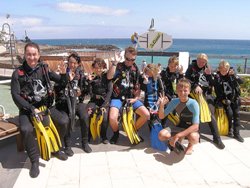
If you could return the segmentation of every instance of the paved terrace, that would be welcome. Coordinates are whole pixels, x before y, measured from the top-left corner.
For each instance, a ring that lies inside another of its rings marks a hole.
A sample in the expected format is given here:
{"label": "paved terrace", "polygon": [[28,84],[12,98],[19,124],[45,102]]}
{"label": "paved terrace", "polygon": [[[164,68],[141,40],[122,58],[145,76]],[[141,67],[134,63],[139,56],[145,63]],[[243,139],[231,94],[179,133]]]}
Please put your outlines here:
{"label": "paved terrace", "polygon": [[[89,154],[84,153],[80,148],[79,143],[80,130],[78,126],[73,134],[73,140],[74,144],[73,148],[75,155],[66,161],[60,161],[54,157],[48,162],[40,160],[40,175],[34,179],[30,178],[29,173],[30,164],[29,160],[24,152],[17,152],[15,143],[13,137],[5,141],[0,143],[0,188],[19,187],[37,187],[46,188],[69,187],[75,188],[80,187],[124,188],[133,187],[174,187],[188,187],[192,188],[197,187],[237,187],[250,187],[250,126],[248,121],[241,124],[245,127],[241,132],[246,142],[240,143],[234,139],[222,136],[222,139],[226,146],[224,150],[217,149],[211,142],[211,136],[207,125],[202,125],[202,131],[201,143],[196,146],[192,155],[186,156],[182,154],[178,155],[173,152],[159,152],[150,148],[148,127],[144,126],[139,133],[144,137],[145,141],[135,146],[131,146],[128,140],[122,132],[117,146],[109,144],[105,145],[101,144],[97,141],[91,141],[91,145],[93,152]],[[107,136],[111,137],[111,132],[109,128]]]}

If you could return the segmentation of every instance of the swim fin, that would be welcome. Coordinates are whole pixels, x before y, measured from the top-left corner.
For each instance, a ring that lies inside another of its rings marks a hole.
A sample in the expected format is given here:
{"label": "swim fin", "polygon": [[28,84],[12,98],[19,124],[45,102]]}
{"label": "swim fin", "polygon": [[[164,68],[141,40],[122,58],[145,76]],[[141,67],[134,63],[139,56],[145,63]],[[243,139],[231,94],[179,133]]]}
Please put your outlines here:
{"label": "swim fin", "polygon": [[91,117],[90,115],[90,130],[93,140],[95,140],[97,136],[97,125],[96,127],[97,123],[97,108],[94,113],[93,113]]}
{"label": "swim fin", "polygon": [[229,129],[229,124],[227,115],[224,108],[222,107],[216,107],[215,110],[215,116],[217,123],[219,134],[224,136],[227,135],[228,135]]}
{"label": "swim fin", "polygon": [[127,106],[127,122],[131,136],[133,140],[133,143],[137,144],[141,142],[141,140],[137,132],[135,125],[134,118],[134,114],[132,105],[130,104],[128,108]]}
{"label": "swim fin", "polygon": [[151,147],[158,150],[162,151],[166,151],[168,148],[165,142],[160,141],[158,137],[159,132],[163,129],[162,125],[159,123],[154,123],[152,126],[150,133],[150,135]]}
{"label": "swim fin", "polygon": [[173,113],[170,113],[167,117],[175,126],[179,124],[180,120],[178,114],[174,115]]}
{"label": "swim fin", "polygon": [[46,131],[43,125],[40,120],[39,116],[37,115],[32,117],[32,122],[35,128],[36,132],[37,140],[40,153],[41,158],[47,161],[51,158],[51,154],[50,141]]}
{"label": "swim fin", "polygon": [[[49,114],[47,107],[43,106],[38,109],[42,112],[38,114],[35,114],[32,118],[32,122],[35,128],[37,137],[38,144],[40,152],[41,158],[47,161],[51,158],[51,152],[55,152],[59,151],[60,147],[62,147],[60,137],[54,124]],[[42,119],[39,117],[42,116]]]}
{"label": "swim fin", "polygon": [[127,136],[129,139],[132,145],[134,142],[134,141],[132,137],[132,133],[128,124],[127,117],[127,111],[126,107],[123,107],[122,114],[122,125],[124,130],[127,135]]}
{"label": "swim fin", "polygon": [[193,92],[189,94],[191,95],[190,96],[198,102],[200,109],[200,120],[202,123],[211,122],[211,113],[208,105],[206,100],[205,99],[202,94],[197,94]]}
{"label": "swim fin", "polygon": [[101,127],[103,120],[105,111],[104,113],[103,111],[99,109],[98,115],[96,119],[96,129],[97,135],[100,139]]}

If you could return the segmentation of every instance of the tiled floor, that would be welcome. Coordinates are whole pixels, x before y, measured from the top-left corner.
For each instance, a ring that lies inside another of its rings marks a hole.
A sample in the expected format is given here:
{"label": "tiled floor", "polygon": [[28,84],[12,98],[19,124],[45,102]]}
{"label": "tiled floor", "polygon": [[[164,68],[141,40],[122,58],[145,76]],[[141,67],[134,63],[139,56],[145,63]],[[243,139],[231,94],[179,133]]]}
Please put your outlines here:
{"label": "tiled floor", "polygon": [[192,155],[188,156],[178,155],[173,152],[169,153],[162,153],[150,148],[134,148],[117,151],[113,151],[93,152],[89,154],[78,152],[66,161],[60,161],[53,157],[49,162],[41,161],[40,168],[40,174],[37,178],[33,179],[29,177],[29,161],[27,160],[18,177],[14,186],[15,188],[32,187],[44,187],[51,188],[64,187],[71,188],[81,187],[85,188],[92,187],[110,188],[159,187],[188,187],[192,188],[199,187],[237,187],[250,187],[250,138],[245,138],[245,143],[240,143],[233,139],[224,140],[226,147],[224,150],[219,150],[212,144],[208,142],[203,142],[195,147]]}

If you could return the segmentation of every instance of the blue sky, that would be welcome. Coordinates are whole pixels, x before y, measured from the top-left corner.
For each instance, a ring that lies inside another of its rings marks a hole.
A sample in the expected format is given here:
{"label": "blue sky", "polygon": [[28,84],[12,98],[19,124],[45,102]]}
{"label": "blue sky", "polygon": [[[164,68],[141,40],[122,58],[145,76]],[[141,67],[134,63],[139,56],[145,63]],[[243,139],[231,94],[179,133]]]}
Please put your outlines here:
{"label": "blue sky", "polygon": [[[103,1],[91,0],[82,1],[78,0],[69,1],[59,0],[54,1],[50,0],[0,0],[0,25],[8,21],[18,39],[24,38],[26,29],[28,36],[32,39],[50,39],[73,38],[129,38],[134,31],[141,34],[147,31],[152,18],[154,18],[154,25],[157,31],[165,32],[175,38],[225,39],[250,39],[250,1],[246,0],[164,0],[107,0]],[[11,15],[7,21],[6,17],[6,14]]]}

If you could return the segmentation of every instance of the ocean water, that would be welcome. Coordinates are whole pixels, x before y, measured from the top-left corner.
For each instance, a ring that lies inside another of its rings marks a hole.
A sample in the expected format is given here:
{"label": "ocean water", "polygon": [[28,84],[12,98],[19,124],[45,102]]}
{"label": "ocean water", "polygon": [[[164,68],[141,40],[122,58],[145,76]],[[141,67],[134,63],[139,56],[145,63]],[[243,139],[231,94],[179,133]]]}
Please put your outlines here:
{"label": "ocean water", "polygon": [[[248,58],[247,67],[249,66],[250,62],[250,40],[222,40],[200,39],[173,39],[173,44],[170,48],[164,51],[173,52],[190,52],[190,59],[194,59],[199,53],[206,53],[209,57],[209,62],[213,68],[216,68],[218,64],[221,59],[225,59],[229,61],[232,66],[236,68],[240,66],[241,68],[245,68],[245,58]],[[78,45],[82,44],[95,45],[114,45],[118,47],[123,50],[132,44],[129,38],[123,38],[119,39],[59,39],[33,40],[39,44],[60,45]],[[153,57],[153,63],[161,63],[163,67],[167,66],[167,62],[170,57]],[[141,62],[144,58],[147,62],[151,62],[151,57],[147,56],[142,57],[138,56],[136,62],[139,66]],[[145,50],[139,47],[138,46],[138,50]]]}

